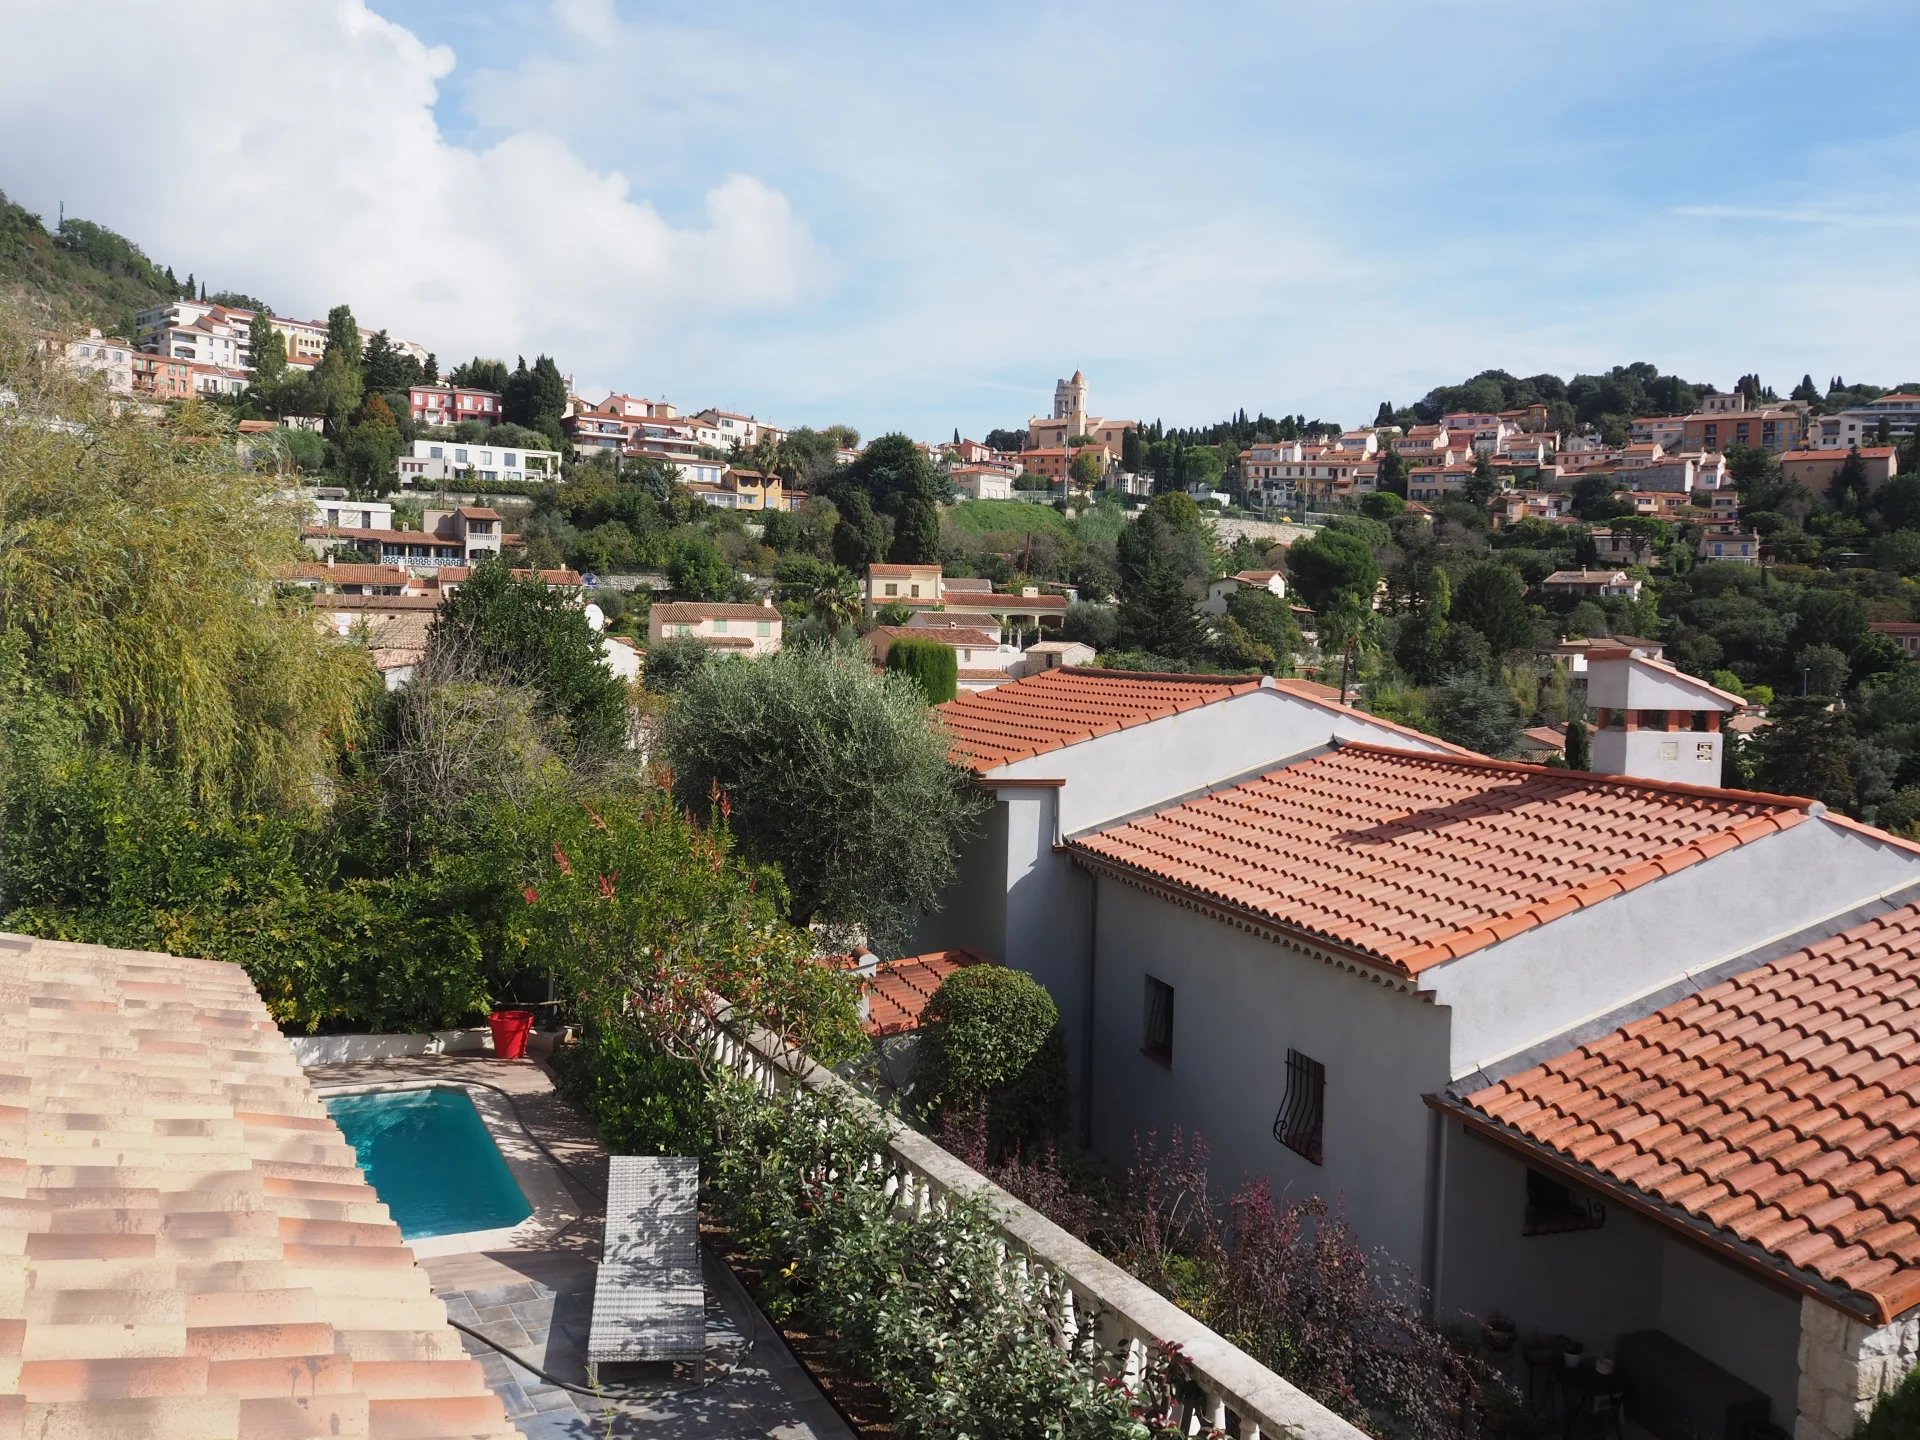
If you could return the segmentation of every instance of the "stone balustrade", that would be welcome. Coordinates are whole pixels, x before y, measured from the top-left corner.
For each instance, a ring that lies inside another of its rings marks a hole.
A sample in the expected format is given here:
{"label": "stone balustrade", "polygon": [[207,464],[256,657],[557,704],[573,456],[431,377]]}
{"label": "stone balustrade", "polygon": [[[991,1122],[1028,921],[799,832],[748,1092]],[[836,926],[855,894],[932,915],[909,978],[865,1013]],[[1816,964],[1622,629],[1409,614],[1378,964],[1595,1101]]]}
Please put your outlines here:
{"label": "stone balustrade", "polygon": [[1112,1355],[1113,1371],[1131,1381],[1141,1376],[1154,1343],[1178,1346],[1206,1400],[1185,1417],[1189,1434],[1231,1426],[1240,1440],[1293,1436],[1293,1440],[1366,1440],[1366,1433],[1331,1412],[1152,1289],[916,1131],[887,1116],[846,1082],[761,1029],[730,1026],[724,1008],[717,1017],[711,1035],[718,1058],[770,1095],[796,1087],[841,1092],[869,1110],[890,1136],[884,1162],[902,1214],[922,1215],[952,1194],[983,1198],[995,1214],[1006,1246],[1009,1284],[1024,1286],[1064,1344],[1090,1338]]}

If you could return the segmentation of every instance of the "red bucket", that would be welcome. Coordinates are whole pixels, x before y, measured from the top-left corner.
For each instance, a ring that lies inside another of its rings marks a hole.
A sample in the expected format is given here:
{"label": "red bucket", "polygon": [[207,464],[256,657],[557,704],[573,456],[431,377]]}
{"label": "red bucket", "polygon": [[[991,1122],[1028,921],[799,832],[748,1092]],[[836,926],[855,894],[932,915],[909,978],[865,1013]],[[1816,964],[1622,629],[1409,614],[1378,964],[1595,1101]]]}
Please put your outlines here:
{"label": "red bucket", "polygon": [[494,1052],[498,1058],[511,1060],[524,1058],[528,1038],[535,1020],[534,1012],[526,1010],[503,1010],[490,1013],[489,1020]]}

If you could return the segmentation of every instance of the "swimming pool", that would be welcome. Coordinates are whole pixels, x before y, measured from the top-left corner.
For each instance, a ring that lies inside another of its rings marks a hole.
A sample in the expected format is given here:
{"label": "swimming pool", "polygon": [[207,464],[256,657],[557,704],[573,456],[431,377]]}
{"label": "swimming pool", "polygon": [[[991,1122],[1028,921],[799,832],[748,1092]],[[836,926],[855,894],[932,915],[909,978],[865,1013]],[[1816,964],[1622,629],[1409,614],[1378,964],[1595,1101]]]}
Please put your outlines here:
{"label": "swimming pool", "polygon": [[327,1110],[355,1150],[359,1166],[407,1240],[511,1227],[527,1219],[533,1210],[468,1095],[459,1089],[438,1087],[351,1094],[326,1100]]}

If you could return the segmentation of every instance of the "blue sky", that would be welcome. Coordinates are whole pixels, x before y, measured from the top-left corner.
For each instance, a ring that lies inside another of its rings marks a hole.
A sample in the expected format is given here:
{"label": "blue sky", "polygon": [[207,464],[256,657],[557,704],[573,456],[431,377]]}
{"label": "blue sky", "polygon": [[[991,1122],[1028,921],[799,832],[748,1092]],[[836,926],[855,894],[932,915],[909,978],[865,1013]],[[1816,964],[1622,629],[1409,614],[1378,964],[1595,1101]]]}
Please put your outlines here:
{"label": "blue sky", "polygon": [[[1726,387],[1746,369],[1785,389],[1804,372],[1890,382],[1920,378],[1920,291],[1910,273],[1920,226],[1919,7],[1891,0],[1575,5],[1387,0],[1300,4],[651,5],[619,0],[452,4],[450,0],[185,0],[163,24],[132,0],[77,45],[79,20],[58,0],[3,0],[32,77],[0,104],[0,187],[48,212],[56,202],[127,231],[168,261],[309,312],[349,298],[360,316],[451,355],[550,351],[590,395],[612,387],[806,422],[935,435],[1015,424],[1049,404],[1054,377],[1084,369],[1096,412],[1200,423],[1242,407],[1355,420],[1488,366],[1562,374],[1641,358]],[[279,105],[241,118],[145,87],[157,125],[185,105],[161,162],[148,135],[86,114],[87,76],[124,93],[144,72],[195,73],[212,33],[233,73],[270,76]]]}

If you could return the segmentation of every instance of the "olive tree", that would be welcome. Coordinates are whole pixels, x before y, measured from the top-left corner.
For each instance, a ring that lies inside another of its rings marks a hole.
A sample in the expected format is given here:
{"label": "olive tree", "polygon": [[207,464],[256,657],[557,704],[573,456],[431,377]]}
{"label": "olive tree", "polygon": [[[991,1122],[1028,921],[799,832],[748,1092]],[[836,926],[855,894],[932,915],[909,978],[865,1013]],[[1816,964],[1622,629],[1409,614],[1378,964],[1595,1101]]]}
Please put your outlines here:
{"label": "olive tree", "polygon": [[733,834],[747,857],[780,867],[789,893],[789,916],[799,924],[818,922],[844,937],[863,932],[878,949],[902,937],[915,916],[933,907],[954,873],[956,843],[980,803],[963,770],[949,760],[947,740],[929,716],[920,688],[902,675],[876,673],[859,651],[807,646],[754,660],[718,660],[690,676],[663,723],[660,744],[682,803],[700,809],[719,802],[730,811]]}

